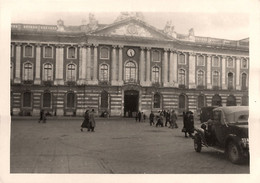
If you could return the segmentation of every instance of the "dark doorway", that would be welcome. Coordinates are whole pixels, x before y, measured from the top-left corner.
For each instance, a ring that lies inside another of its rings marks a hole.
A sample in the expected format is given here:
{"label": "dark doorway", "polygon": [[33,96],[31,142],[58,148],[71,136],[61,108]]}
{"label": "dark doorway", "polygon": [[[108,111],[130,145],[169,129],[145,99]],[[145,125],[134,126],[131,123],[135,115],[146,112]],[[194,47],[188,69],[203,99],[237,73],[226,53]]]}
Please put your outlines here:
{"label": "dark doorway", "polygon": [[127,117],[135,117],[136,113],[137,111],[138,113],[138,104],[139,96],[139,92],[134,90],[127,90],[126,92],[125,90],[124,101],[124,116]]}

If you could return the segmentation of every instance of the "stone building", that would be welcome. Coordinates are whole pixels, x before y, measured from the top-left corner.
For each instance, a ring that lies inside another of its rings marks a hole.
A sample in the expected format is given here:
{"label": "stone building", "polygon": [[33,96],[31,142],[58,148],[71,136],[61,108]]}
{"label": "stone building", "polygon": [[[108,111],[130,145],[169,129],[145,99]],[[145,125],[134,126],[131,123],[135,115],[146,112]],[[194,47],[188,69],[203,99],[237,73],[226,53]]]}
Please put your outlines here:
{"label": "stone building", "polygon": [[169,21],[162,31],[146,23],[141,13],[134,14],[122,13],[114,23],[106,25],[98,23],[93,14],[89,15],[89,21],[83,20],[80,26],[66,26],[62,20],[58,20],[57,25],[12,24],[11,29],[11,111],[12,115],[39,115],[39,110],[44,109],[53,115],[82,115],[87,108],[93,108],[100,114],[104,111],[108,111],[113,116],[124,116],[135,115],[136,111],[152,111],[174,109],[180,113],[185,110],[191,110],[196,113],[204,106],[220,105],[224,106],[233,105],[248,105],[249,59],[249,39],[231,40],[195,36],[193,28],[186,34],[178,34]]}

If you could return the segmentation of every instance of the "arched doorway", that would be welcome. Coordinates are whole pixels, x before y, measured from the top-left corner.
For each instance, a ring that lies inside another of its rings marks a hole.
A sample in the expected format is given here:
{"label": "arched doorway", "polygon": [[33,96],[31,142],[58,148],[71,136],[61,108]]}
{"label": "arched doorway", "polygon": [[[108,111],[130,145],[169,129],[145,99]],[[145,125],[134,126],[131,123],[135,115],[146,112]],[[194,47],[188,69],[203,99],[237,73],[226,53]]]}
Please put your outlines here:
{"label": "arched doorway", "polygon": [[179,97],[179,106],[178,104],[179,108],[179,113],[181,113],[188,110],[188,99],[186,95],[182,94],[180,94]]}
{"label": "arched doorway", "polygon": [[134,117],[136,113],[138,110],[139,94],[139,92],[135,90],[126,90],[124,93],[124,116],[127,117]]}
{"label": "arched doorway", "polygon": [[212,99],[212,106],[222,106],[222,101],[221,97],[217,94],[215,94]]}
{"label": "arched doorway", "polygon": [[231,95],[230,94],[227,98],[227,104],[225,105],[230,106],[236,106],[236,100],[235,96]]}

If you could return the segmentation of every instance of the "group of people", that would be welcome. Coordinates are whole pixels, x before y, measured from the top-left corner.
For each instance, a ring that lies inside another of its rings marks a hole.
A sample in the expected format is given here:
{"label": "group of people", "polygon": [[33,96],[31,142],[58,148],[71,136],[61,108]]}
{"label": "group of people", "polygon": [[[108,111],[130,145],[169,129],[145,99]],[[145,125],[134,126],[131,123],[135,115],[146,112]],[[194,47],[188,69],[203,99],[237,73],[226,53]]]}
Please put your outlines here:
{"label": "group of people", "polygon": [[[169,110],[167,111],[159,111],[159,115],[155,115],[152,110],[149,117],[150,122],[150,126],[151,126],[155,125],[157,127],[159,126],[164,127],[162,126],[168,127],[168,122],[169,124],[169,128],[178,128],[178,126],[176,122],[177,120],[177,116],[174,110],[170,111]],[[183,112],[183,125],[182,132],[184,132],[186,138],[187,138],[189,134],[189,137],[193,137],[194,129],[194,117],[192,112],[190,111],[186,112]],[[164,122],[165,119],[165,124]],[[155,123],[156,121],[156,124]]]}
{"label": "group of people", "polygon": [[135,118],[137,123],[137,121],[141,122],[145,122],[146,118],[146,114],[140,111],[139,110],[136,114]]}
{"label": "group of people", "polygon": [[[162,111],[160,112],[159,110],[159,115],[155,115],[152,110],[149,117],[150,122],[150,126],[153,126],[155,124],[156,127],[160,126],[163,127],[163,126],[168,127],[167,123],[168,124],[169,122],[169,128],[178,128],[178,126],[176,122],[177,120],[177,116],[174,110],[173,109],[170,113],[169,109],[168,111]],[[165,118],[165,124],[163,123],[164,121]],[[156,121],[156,125],[155,123]]]}
{"label": "group of people", "polygon": [[94,118],[95,112],[93,108],[90,113],[89,110],[86,110],[84,116],[84,120],[82,124],[81,125],[81,130],[83,133],[83,128],[87,128],[88,130],[89,131],[94,132],[95,127],[96,125],[95,120],[95,116]]}

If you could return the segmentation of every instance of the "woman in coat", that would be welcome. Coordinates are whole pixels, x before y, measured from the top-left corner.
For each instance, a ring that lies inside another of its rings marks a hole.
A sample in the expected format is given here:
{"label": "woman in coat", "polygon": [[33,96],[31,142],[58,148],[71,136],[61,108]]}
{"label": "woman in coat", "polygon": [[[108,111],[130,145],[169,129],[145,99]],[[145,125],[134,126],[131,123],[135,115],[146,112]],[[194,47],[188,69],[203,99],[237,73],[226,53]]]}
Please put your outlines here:
{"label": "woman in coat", "polygon": [[81,126],[81,130],[83,133],[83,128],[89,128],[89,110],[86,110],[84,116],[84,120]]}

